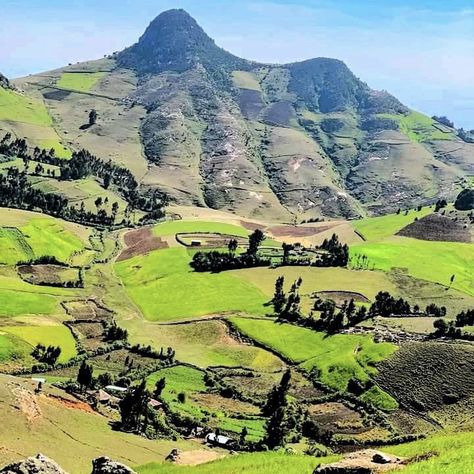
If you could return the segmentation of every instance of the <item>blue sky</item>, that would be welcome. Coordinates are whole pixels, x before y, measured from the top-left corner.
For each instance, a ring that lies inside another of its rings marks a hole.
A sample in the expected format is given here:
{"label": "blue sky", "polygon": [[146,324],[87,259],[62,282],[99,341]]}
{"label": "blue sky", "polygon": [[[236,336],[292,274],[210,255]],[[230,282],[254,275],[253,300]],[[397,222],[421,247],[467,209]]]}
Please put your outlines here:
{"label": "blue sky", "polygon": [[98,57],[132,44],[155,16],[165,9],[180,7],[190,12],[219,45],[242,57],[267,62],[288,62],[321,56],[343,59],[357,75],[374,88],[388,90],[408,105],[429,114],[447,114],[460,126],[474,128],[474,0],[339,0],[335,1],[325,0],[114,0],[2,0],[0,39],[0,71],[11,78],[53,68],[69,63]]}

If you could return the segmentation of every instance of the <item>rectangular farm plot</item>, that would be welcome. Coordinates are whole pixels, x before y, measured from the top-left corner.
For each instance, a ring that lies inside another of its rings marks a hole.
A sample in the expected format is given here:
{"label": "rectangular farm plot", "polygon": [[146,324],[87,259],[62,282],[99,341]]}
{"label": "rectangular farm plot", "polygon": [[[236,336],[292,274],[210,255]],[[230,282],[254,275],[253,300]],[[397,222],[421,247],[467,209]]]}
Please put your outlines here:
{"label": "rectangular farm plot", "polygon": [[71,90],[82,92],[88,92],[105,76],[106,72],[73,72],[63,72],[57,84],[58,87]]}

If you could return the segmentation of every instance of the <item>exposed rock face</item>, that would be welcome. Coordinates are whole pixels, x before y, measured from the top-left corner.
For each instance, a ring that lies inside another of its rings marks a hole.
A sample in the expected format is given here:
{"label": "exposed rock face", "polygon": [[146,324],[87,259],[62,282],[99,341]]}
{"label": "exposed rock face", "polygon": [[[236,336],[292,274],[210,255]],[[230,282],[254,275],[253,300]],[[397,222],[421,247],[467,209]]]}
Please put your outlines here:
{"label": "exposed rock face", "polygon": [[8,79],[2,74],[0,72],[0,87],[2,87],[6,89],[11,88],[11,86]]}
{"label": "exposed rock face", "polygon": [[374,474],[393,470],[402,467],[404,464],[402,459],[376,450],[368,449],[348,454],[339,462],[316,468],[313,474]]}
{"label": "exposed rock face", "polygon": [[[39,454],[34,457],[30,457],[25,460],[10,464],[1,469],[0,468],[0,473],[5,474],[68,474],[57,463],[42,454]],[[112,472],[111,470],[106,472]],[[126,472],[132,472],[131,470]]]}
{"label": "exposed rock face", "polygon": [[110,460],[109,458],[104,456],[96,459],[92,461],[93,467],[92,474],[137,474],[133,470],[123,464]]}

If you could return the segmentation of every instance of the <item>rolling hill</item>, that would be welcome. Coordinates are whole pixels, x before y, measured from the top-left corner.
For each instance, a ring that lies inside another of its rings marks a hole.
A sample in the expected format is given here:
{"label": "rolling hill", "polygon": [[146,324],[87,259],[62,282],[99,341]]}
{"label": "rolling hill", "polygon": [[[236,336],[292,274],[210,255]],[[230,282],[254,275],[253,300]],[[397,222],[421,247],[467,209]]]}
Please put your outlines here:
{"label": "rolling hill", "polygon": [[[169,10],[154,19],[135,45],[102,59],[78,64],[13,81],[20,92],[0,91],[0,101],[8,101],[9,107],[0,116],[0,129],[33,142],[56,147],[65,157],[69,151],[85,148],[98,156],[129,168],[143,186],[166,192],[173,203],[228,210],[250,217],[284,221],[324,216],[351,218],[430,203],[442,196],[452,200],[465,179],[474,169],[474,144],[463,142],[455,130],[407,107],[385,91],[375,91],[355,76],[344,63],[336,59],[320,58],[284,65],[259,64],[239,58],[217,46],[192,17],[183,10]],[[87,127],[88,114],[94,108],[98,114],[97,124]],[[43,110],[40,116],[29,113],[32,104],[35,110]]]}

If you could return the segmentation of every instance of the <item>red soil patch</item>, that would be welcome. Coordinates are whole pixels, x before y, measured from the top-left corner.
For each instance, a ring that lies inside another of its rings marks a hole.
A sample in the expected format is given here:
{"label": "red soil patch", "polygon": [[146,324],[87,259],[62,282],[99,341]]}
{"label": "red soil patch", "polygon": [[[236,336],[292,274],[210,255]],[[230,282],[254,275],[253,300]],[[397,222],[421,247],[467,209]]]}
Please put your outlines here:
{"label": "red soil patch", "polygon": [[303,226],[282,225],[278,226],[272,227],[268,230],[276,237],[288,236],[297,237],[307,237],[311,236],[316,235],[332,228],[334,226],[321,226],[317,227]]}
{"label": "red soil patch", "polygon": [[70,409],[79,410],[83,412],[97,414],[87,403],[76,400],[68,399],[59,396],[53,395],[47,395],[47,400],[63,407]]}
{"label": "red soil patch", "polygon": [[241,220],[240,223],[244,228],[250,231],[255,231],[256,229],[260,229],[262,230],[266,227],[257,223]]}
{"label": "red soil patch", "polygon": [[155,236],[150,228],[143,228],[127,232],[124,237],[124,241],[127,248],[123,250],[116,260],[121,261],[131,258],[135,256],[147,254],[151,251],[168,247],[168,243],[164,241],[159,237]]}

